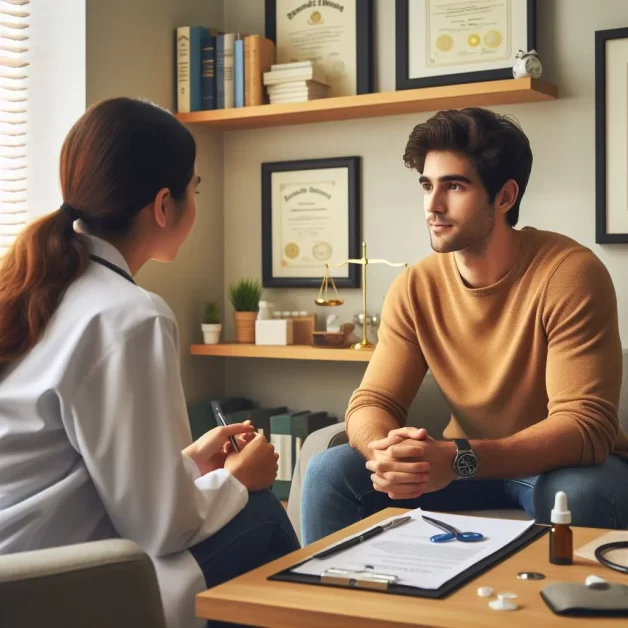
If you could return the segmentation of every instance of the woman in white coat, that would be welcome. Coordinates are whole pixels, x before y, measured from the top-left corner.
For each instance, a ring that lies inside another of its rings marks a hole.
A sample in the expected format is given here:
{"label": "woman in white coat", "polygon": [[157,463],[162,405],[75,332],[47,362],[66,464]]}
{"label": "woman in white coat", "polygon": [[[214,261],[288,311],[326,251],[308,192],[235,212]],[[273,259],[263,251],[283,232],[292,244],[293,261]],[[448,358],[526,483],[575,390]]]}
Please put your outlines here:
{"label": "woman in white coat", "polygon": [[[195,171],[195,142],[189,131],[168,112],[145,101],[118,97],[93,106],[78,120],[63,143],[60,164],[62,207],[27,226],[3,260],[0,270],[0,554],[115,537],[131,538],[145,550],[155,564],[169,627],[186,627],[200,624],[194,617],[194,594],[298,548],[297,538],[281,504],[268,489],[277,474],[277,455],[272,446],[247,423],[217,428],[192,443],[180,375],[178,333],[174,315],[161,298],[138,287],[132,278],[148,260],[172,261],[192,228],[196,213],[195,195],[200,180]],[[229,435],[240,438],[241,452],[229,448]]]}

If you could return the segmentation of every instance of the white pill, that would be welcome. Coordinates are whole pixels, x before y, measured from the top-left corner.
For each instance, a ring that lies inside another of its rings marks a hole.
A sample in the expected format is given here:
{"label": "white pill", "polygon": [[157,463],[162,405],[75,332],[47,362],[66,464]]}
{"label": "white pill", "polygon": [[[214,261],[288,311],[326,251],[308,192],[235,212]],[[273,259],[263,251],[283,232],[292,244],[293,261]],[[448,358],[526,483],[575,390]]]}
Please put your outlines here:
{"label": "white pill", "polygon": [[515,603],[511,601],[519,596],[515,594],[511,593],[500,593],[497,600],[489,601],[489,607],[494,610],[499,611],[510,611],[518,609],[520,607]]}
{"label": "white pill", "polygon": [[605,589],[609,586],[607,582],[602,578],[598,576],[594,575],[589,575],[585,580],[585,584],[588,588],[595,589]]}
{"label": "white pill", "polygon": [[489,587],[485,586],[483,587],[479,587],[477,591],[477,595],[481,597],[492,597],[494,592],[492,587]]}

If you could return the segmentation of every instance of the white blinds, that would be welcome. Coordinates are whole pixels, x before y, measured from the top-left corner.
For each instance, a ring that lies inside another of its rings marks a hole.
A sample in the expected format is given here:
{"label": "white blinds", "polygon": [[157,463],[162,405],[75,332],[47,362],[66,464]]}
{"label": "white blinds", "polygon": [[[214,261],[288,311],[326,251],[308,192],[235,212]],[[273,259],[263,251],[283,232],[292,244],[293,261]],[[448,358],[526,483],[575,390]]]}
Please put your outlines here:
{"label": "white blinds", "polygon": [[0,255],[4,254],[27,220],[27,132],[29,24],[29,0],[0,0]]}

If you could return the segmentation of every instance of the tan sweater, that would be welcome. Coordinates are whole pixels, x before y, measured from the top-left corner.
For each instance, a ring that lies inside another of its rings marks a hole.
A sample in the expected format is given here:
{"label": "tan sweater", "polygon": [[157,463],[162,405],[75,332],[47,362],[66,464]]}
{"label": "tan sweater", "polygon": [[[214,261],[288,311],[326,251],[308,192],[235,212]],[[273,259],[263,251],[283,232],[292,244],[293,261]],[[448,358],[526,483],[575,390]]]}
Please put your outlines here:
{"label": "tan sweater", "polygon": [[555,422],[557,428],[565,422],[574,422],[581,434],[581,465],[601,463],[610,451],[628,457],[628,438],[619,430],[618,409],[622,372],[622,356],[615,291],[607,269],[591,251],[566,236],[525,227],[519,257],[507,275],[491,286],[472,290],[465,286],[459,274],[453,254],[434,254],[404,271],[393,283],[385,301],[377,345],[360,387],[353,394],[346,415],[348,423],[356,409],[370,406],[384,409],[405,425],[407,411],[429,367],[452,411],[451,419],[443,434],[445,438],[495,439],[509,436],[543,420]]}

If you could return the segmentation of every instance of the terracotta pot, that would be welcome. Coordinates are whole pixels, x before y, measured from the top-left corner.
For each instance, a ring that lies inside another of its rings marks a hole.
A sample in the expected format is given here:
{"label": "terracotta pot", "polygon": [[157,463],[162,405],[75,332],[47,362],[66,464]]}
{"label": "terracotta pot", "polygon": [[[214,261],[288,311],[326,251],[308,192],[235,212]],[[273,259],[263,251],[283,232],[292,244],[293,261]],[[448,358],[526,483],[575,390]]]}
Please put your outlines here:
{"label": "terracotta pot", "polygon": [[253,344],[255,341],[255,323],[257,316],[257,312],[234,312],[234,318],[236,338],[236,342],[239,343]]}

